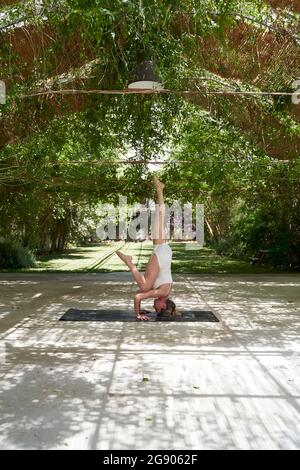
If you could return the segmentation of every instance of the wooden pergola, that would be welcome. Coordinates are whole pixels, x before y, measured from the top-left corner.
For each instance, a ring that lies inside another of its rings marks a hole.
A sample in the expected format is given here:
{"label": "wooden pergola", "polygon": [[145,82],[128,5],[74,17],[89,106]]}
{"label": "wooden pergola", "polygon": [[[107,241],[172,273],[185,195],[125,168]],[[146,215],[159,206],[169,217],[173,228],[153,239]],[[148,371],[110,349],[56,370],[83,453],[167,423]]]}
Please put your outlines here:
{"label": "wooden pergola", "polygon": [[[233,26],[228,26],[222,39],[214,35],[197,38],[199,74],[188,81],[188,89],[193,92],[185,98],[231,123],[260,149],[270,156],[279,159],[293,159],[300,155],[300,139],[299,135],[288,132],[281,120],[269,111],[268,103],[264,100],[259,99],[259,92],[292,92],[292,82],[300,77],[300,45],[299,24],[297,15],[300,11],[300,2],[296,0],[267,0],[273,12],[272,24],[258,21],[248,16],[236,15]],[[4,19],[0,17],[1,50],[9,50],[9,60],[2,60],[0,79],[5,80],[8,96],[12,87],[18,84],[24,96],[35,94],[35,97],[27,98],[25,114],[20,112],[19,102],[12,102],[9,109],[0,119],[0,148],[10,143],[17,142],[38,128],[43,128],[55,116],[63,113],[80,111],[91,105],[82,91],[95,87],[95,70],[101,61],[92,44],[82,39],[80,28],[74,29],[68,38],[64,37],[57,26],[46,20],[34,25],[24,17],[9,24],[4,24]],[[173,33],[179,36],[191,27],[191,19],[179,11]],[[285,96],[285,108],[291,120],[298,124],[300,119],[300,105],[293,104],[290,96]],[[120,31],[116,30],[116,43],[121,50],[127,46]],[[242,95],[229,93],[244,87],[254,94]],[[18,5],[15,0],[0,0],[0,7]],[[77,92],[60,95],[50,92],[65,89],[79,90]],[[58,55],[51,54],[50,49],[60,46]],[[107,69],[105,80],[114,81]],[[50,61],[52,67],[47,67],[44,60],[45,55]],[[217,90],[225,93],[213,95],[206,92]],[[293,14],[289,23],[286,9]],[[65,104],[61,108],[61,98]],[[101,83],[96,87],[101,90]]]}

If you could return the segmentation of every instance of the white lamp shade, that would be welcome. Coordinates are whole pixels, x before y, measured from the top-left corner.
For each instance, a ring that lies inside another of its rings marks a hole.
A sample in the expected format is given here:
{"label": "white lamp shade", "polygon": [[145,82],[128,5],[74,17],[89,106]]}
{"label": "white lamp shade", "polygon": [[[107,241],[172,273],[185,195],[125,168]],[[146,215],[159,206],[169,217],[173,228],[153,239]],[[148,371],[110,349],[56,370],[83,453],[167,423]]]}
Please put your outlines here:
{"label": "white lamp shade", "polygon": [[154,65],[153,61],[144,61],[139,64],[136,68],[135,73],[135,78],[128,86],[129,89],[158,90],[163,90],[163,87],[158,76],[156,74],[154,69]]}
{"label": "white lamp shade", "polygon": [[154,90],[159,90],[159,91],[164,89],[160,82],[148,81],[144,80],[142,81],[138,81],[130,83],[128,86],[129,89],[135,89]]}

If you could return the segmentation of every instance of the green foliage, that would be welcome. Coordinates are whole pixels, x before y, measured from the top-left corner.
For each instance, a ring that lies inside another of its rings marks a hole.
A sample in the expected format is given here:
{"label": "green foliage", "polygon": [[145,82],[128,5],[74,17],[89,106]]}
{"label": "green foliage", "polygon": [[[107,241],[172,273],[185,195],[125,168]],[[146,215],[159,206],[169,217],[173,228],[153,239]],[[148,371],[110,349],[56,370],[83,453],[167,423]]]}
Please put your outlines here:
{"label": "green foliage", "polygon": [[265,200],[254,208],[245,203],[244,201],[236,206],[233,212],[228,232],[223,239],[219,240],[213,245],[217,248],[217,252],[231,256],[244,257],[256,255],[261,250],[269,250],[267,261],[277,267],[288,269],[299,267],[300,261],[300,253],[299,218],[296,224],[296,220],[298,209],[284,205],[280,202],[273,201],[271,206],[270,201]]}
{"label": "green foliage", "polygon": [[0,244],[0,268],[8,269],[29,268],[34,266],[36,261],[34,256],[32,252],[28,248],[24,247],[17,243],[13,241],[2,241]]}
{"label": "green foliage", "polygon": [[167,183],[171,197],[176,198],[182,202],[191,201],[204,203],[206,222],[206,239],[219,253],[246,259],[262,249],[270,250],[270,261],[273,265],[289,269],[300,265],[300,211],[300,159],[287,163],[272,159],[258,152],[226,122],[214,119],[211,115],[190,109],[182,127],[182,132],[171,155],[171,159],[176,158],[180,163],[176,165],[170,163],[164,171],[163,176]]}
{"label": "green foliage", "polygon": [[[0,158],[0,235],[6,238],[11,236],[25,246],[44,252],[63,251],[68,244],[90,235],[88,218],[94,219],[94,209],[99,201],[117,202],[119,193],[127,195],[129,204],[149,197],[151,172],[146,164],[119,165],[119,159],[142,161],[169,159],[161,172],[166,184],[166,199],[205,203],[207,239],[222,253],[246,257],[261,248],[273,248],[273,264],[290,267],[300,265],[299,159],[288,165],[273,160],[258,150],[226,121],[232,109],[229,100],[219,95],[211,99],[212,107],[218,101],[223,119],[217,118],[214,113],[201,110],[201,102],[195,107],[178,95],[126,96],[80,95],[75,103],[62,96],[23,99],[21,95],[42,89],[57,89],[73,87],[112,89],[126,88],[136,65],[142,59],[154,58],[166,87],[176,91],[201,85],[209,89],[260,90],[252,84],[222,77],[199,66],[202,38],[211,39],[226,51],[225,31],[237,24],[241,15],[257,25],[272,24],[274,13],[265,1],[215,0],[200,1],[196,0],[94,0],[45,0],[41,9],[31,0],[4,8],[1,18],[2,27],[23,21],[38,32],[43,32],[46,22],[50,42],[33,59],[33,63],[15,56],[9,34],[3,34],[0,63],[2,75],[9,81],[7,101],[0,110],[2,128]],[[257,98],[250,102],[263,112],[264,119],[275,119],[287,137],[299,137],[299,125],[289,113],[291,104],[285,99]],[[282,70],[275,63],[274,72],[268,69],[270,88],[276,92],[278,72],[286,84],[289,80],[289,70]],[[278,141],[278,127],[261,127],[264,136]],[[241,108],[250,98],[241,99],[234,112],[247,120],[250,106],[243,115]],[[300,19],[294,14],[290,19],[293,26]],[[287,27],[286,13],[282,18],[282,27]]]}

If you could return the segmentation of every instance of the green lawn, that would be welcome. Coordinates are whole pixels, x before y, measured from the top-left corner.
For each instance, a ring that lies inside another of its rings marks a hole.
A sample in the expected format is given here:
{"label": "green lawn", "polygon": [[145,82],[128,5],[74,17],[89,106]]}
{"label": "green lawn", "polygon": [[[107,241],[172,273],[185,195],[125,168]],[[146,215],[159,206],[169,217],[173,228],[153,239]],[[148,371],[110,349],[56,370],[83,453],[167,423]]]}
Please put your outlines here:
{"label": "green lawn", "polygon": [[182,273],[205,273],[209,274],[218,273],[222,274],[227,273],[255,273],[276,272],[276,270],[270,266],[262,265],[264,266],[252,266],[249,261],[234,259],[224,256],[219,255],[212,249],[203,247],[201,250],[193,251],[189,251],[185,249],[185,245],[180,243],[172,243],[173,257],[173,272]]}
{"label": "green lawn", "polygon": [[[98,245],[86,246],[82,246],[68,250],[65,254],[39,257],[36,267],[28,269],[13,270],[16,272],[104,272],[127,271],[126,267],[121,261],[115,253],[118,248],[133,256],[133,260],[141,270],[145,269],[146,264],[152,252],[152,242],[103,242]],[[175,243],[170,244],[173,250],[173,260],[172,269],[174,273],[178,273],[213,274],[218,273],[222,274],[227,273],[256,273],[277,272],[273,268],[266,266],[251,266],[249,262],[230,258],[218,255],[215,251],[209,248],[204,248],[194,251],[187,250],[185,243]]]}

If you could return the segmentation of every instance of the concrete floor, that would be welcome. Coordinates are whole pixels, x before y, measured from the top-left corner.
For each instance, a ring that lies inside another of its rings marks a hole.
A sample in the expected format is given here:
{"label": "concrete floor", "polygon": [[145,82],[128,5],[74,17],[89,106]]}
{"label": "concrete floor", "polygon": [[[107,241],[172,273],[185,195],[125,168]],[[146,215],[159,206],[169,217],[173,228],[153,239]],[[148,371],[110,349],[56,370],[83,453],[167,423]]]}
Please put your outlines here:
{"label": "concrete floor", "polygon": [[222,321],[216,324],[163,324],[80,322],[58,322],[59,317],[69,308],[131,307],[131,298],[136,289],[127,273],[109,274],[0,274],[0,352],[1,356],[0,391],[0,449],[300,449],[300,275],[257,275],[175,276],[174,299],[181,308],[212,309]]}

